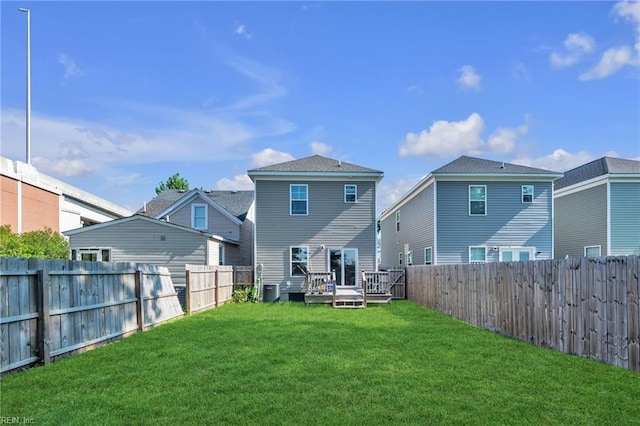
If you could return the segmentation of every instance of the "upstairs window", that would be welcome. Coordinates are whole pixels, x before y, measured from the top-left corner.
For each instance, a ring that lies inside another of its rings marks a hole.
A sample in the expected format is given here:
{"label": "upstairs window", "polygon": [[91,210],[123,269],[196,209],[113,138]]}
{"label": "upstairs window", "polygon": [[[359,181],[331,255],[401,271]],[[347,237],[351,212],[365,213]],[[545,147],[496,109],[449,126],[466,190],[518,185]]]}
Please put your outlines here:
{"label": "upstairs window", "polygon": [[533,185],[523,185],[522,188],[522,199],[521,197],[522,203],[533,203],[534,187]]}
{"label": "upstairs window", "polygon": [[192,228],[199,229],[207,229],[207,205],[203,204],[193,204],[191,212],[192,214]]}
{"label": "upstairs window", "polygon": [[347,203],[355,203],[357,200],[357,186],[355,185],[345,185],[344,188],[344,202]]}
{"label": "upstairs window", "polygon": [[469,185],[469,215],[486,215],[486,185]]}
{"label": "upstairs window", "polygon": [[397,211],[396,214],[396,232],[399,232],[400,228],[400,211]]}
{"label": "upstairs window", "polygon": [[301,246],[299,247],[290,247],[290,276],[305,276],[308,270],[308,247]]}
{"label": "upstairs window", "polygon": [[308,215],[308,185],[304,184],[291,184],[290,187],[290,215]]}

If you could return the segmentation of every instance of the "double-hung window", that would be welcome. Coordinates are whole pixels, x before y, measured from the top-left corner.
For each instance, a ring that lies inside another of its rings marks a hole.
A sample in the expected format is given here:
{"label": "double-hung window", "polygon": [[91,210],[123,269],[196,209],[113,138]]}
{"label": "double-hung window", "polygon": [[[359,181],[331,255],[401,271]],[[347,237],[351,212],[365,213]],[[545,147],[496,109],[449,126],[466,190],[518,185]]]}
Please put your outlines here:
{"label": "double-hung window", "polygon": [[484,262],[486,262],[486,247],[482,246],[470,246],[469,249],[469,263]]}
{"label": "double-hung window", "polygon": [[486,215],[486,185],[469,185],[469,215]]}
{"label": "double-hung window", "polygon": [[308,215],[308,184],[291,184],[290,187],[290,215]]}
{"label": "double-hung window", "polygon": [[355,185],[345,185],[344,188],[344,202],[347,203],[355,203],[357,200],[357,186]]}
{"label": "double-hung window", "polygon": [[532,185],[522,185],[521,195],[521,199],[522,203],[531,203],[533,202],[534,190],[534,186]]}
{"label": "double-hung window", "polygon": [[305,276],[308,270],[308,247],[304,246],[291,246],[290,249],[290,276]]}
{"label": "double-hung window", "polygon": [[199,229],[207,229],[207,204],[193,204],[191,209],[192,217],[192,228]]}

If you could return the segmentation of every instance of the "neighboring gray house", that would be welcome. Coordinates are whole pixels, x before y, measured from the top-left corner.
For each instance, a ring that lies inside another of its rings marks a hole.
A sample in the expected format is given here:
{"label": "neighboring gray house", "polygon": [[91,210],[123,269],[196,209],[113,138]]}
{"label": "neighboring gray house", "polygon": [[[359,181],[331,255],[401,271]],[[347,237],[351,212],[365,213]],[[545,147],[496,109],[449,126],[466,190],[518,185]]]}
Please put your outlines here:
{"label": "neighboring gray house", "polygon": [[253,233],[254,211],[253,207],[254,191],[213,191],[194,189],[189,191],[181,190],[165,190],[145,205],[138,213],[195,229],[221,237],[228,241],[233,241],[235,244],[225,244],[214,263],[229,265],[253,265]]}
{"label": "neighboring gray house", "polygon": [[129,262],[153,264],[168,267],[174,285],[183,303],[183,290],[186,283],[185,264],[196,264],[203,265],[218,264],[218,254],[222,247],[239,244],[232,241],[184,226],[137,214],[129,217],[64,232],[68,238],[72,259],[92,261]]}
{"label": "neighboring gray house", "polygon": [[373,271],[376,267],[376,186],[383,176],[384,172],[320,156],[316,155],[247,171],[248,175],[255,183],[255,263],[262,267],[262,284],[280,284],[281,300],[303,300],[303,286],[306,272],[325,272],[335,270],[337,285],[354,285],[359,284],[362,270]]}
{"label": "neighboring gray house", "polygon": [[640,161],[608,157],[604,157],[565,172],[564,177],[555,181],[554,204],[556,221],[554,234],[555,238],[555,258],[590,256],[640,255]]}
{"label": "neighboring gray house", "polygon": [[477,262],[551,259],[553,255],[553,212],[552,205],[553,181],[563,175],[553,171],[465,156],[461,157],[432,172],[386,210],[380,216],[381,250],[381,266],[421,264],[451,264]]}
{"label": "neighboring gray house", "polygon": [[204,191],[196,189],[189,191],[166,190],[148,203],[136,215],[99,224],[63,232],[69,239],[71,259],[118,262],[122,261],[154,264],[168,267],[174,284],[183,303],[183,291],[185,284],[185,264],[210,265],[253,265],[253,191]]}

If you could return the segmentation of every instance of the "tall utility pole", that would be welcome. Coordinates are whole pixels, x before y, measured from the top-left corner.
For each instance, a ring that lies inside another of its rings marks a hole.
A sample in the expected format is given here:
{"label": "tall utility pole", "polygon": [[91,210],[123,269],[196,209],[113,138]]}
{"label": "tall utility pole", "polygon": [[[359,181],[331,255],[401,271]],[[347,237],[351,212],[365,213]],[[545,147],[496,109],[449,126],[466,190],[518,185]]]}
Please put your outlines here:
{"label": "tall utility pole", "polygon": [[26,73],[26,163],[31,165],[31,154],[30,150],[31,146],[31,128],[30,124],[31,114],[31,64],[30,41],[30,9],[23,8],[19,8],[19,11],[27,13],[27,50]]}

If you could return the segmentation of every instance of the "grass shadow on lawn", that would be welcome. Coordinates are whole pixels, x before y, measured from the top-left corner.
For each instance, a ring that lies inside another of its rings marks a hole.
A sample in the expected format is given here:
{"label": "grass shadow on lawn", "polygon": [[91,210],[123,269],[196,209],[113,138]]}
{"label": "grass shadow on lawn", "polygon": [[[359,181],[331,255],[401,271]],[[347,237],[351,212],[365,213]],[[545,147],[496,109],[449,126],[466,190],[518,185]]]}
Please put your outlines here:
{"label": "grass shadow on lawn", "polygon": [[298,303],[228,305],[182,319],[73,358],[5,378],[0,386],[1,415],[33,418],[37,424],[167,424],[171,423],[296,424],[609,424],[632,424],[640,422],[640,375],[604,364],[535,347],[482,330],[406,301],[394,301],[390,306],[375,306],[362,310],[338,310],[325,306],[308,306]]}

